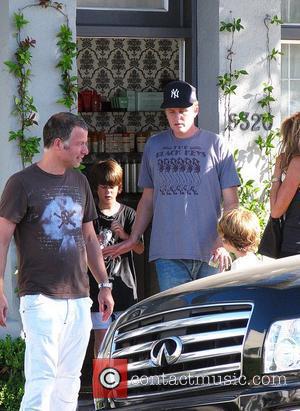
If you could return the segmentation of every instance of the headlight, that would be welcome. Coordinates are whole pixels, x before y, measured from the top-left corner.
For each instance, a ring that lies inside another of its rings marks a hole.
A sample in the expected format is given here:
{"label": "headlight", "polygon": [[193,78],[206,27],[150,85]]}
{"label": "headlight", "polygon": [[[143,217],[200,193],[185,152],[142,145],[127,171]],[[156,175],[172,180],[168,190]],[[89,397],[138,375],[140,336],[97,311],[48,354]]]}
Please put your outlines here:
{"label": "headlight", "polygon": [[300,369],[300,319],[295,319],[293,320],[278,321],[273,323],[267,335],[264,347],[264,373],[270,373]]}

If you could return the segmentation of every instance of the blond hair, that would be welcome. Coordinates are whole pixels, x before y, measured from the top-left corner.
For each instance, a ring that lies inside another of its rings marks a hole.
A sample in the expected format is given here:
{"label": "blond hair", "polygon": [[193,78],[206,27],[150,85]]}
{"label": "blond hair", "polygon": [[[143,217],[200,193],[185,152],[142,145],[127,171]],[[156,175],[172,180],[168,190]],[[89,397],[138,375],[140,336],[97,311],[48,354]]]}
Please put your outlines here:
{"label": "blond hair", "polygon": [[224,213],[218,224],[218,232],[221,237],[226,241],[230,243],[233,247],[240,251],[256,251],[260,240],[260,228],[259,221],[256,215],[251,211],[241,208],[237,208]]}
{"label": "blond hair", "polygon": [[281,129],[280,130],[282,139],[280,148],[280,152],[282,155],[280,167],[282,171],[286,171],[293,157],[300,154],[300,112],[297,112],[292,115],[284,120],[281,125]]}

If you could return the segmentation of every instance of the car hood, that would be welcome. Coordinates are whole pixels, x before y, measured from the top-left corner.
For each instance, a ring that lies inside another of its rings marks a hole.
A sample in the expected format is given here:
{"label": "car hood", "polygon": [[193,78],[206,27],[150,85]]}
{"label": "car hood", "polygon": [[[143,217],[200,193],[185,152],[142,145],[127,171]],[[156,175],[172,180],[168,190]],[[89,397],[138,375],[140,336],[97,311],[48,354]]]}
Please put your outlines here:
{"label": "car hood", "polygon": [[217,274],[181,285],[155,295],[144,300],[128,309],[119,319],[118,323],[128,322],[142,316],[152,315],[160,312],[179,309],[189,306],[248,302],[256,304],[262,307],[274,307],[274,302],[282,310],[284,305],[289,312],[290,301],[295,298],[299,299],[300,287],[300,255],[276,260],[269,259],[254,267],[242,271],[238,270],[230,271]]}

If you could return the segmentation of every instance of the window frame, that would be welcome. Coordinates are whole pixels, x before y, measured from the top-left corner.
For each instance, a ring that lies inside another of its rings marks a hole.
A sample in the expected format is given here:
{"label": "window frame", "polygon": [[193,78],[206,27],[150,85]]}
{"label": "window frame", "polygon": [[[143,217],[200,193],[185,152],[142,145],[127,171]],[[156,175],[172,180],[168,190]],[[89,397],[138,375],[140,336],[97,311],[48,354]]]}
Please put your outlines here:
{"label": "window frame", "polygon": [[[285,44],[290,45],[295,44],[299,44],[300,46],[300,23],[285,23],[281,25],[281,45]],[[291,102],[290,97],[289,95],[288,102],[288,113],[291,113]],[[283,105],[281,108],[281,113],[283,116]],[[288,77],[288,82],[290,82],[292,78]],[[283,84],[282,82],[281,90],[283,93]],[[284,81],[281,74],[281,82]],[[290,92],[290,86],[289,84],[288,89]]]}
{"label": "window frame", "polygon": [[300,24],[290,23],[292,24],[285,23],[281,25],[281,40],[284,41],[284,40],[289,41],[296,40],[300,40]]}
{"label": "window frame", "polygon": [[[161,7],[152,8],[142,7],[114,7],[114,2],[111,7],[101,6],[87,6],[83,5],[77,6],[78,11],[79,10],[93,10],[112,11],[110,10],[119,11],[128,11],[149,12],[168,12],[169,10],[169,0],[161,0]],[[119,1],[116,1],[115,4],[119,3]],[[97,0],[100,2],[101,4],[101,0]]]}

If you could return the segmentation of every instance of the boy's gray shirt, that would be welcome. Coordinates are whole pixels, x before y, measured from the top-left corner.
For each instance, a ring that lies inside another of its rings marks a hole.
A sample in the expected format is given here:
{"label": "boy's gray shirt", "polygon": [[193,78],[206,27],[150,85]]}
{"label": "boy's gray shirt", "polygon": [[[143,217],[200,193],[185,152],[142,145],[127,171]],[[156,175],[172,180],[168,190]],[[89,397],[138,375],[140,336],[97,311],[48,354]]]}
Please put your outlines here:
{"label": "boy's gray shirt", "polygon": [[153,204],[153,218],[149,257],[150,262],[159,258],[172,259],[189,259],[200,260],[208,262],[217,236],[217,223],[221,213],[222,190],[228,188],[240,185],[233,158],[222,138],[210,131],[200,130],[190,138],[182,139],[175,137],[170,129],[149,138],[145,147],[139,179],[139,187],[154,189]]}

